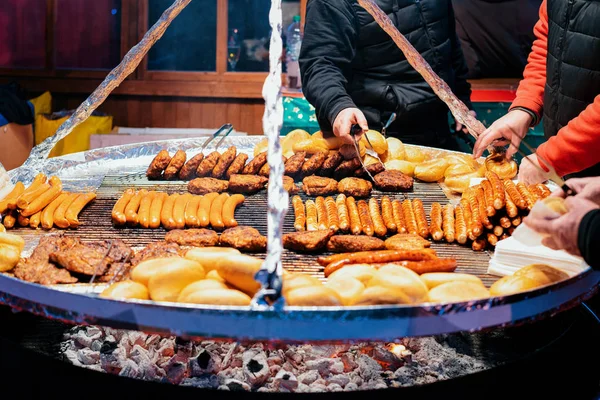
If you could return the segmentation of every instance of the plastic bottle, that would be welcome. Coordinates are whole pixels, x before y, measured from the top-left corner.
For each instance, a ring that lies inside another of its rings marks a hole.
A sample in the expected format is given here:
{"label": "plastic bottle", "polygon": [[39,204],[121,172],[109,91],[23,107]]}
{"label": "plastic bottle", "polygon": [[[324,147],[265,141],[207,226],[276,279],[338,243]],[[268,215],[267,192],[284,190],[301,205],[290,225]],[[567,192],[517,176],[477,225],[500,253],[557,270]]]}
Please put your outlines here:
{"label": "plastic bottle", "polygon": [[299,65],[299,58],[302,41],[301,23],[300,25],[301,18],[298,16],[294,16],[292,24],[287,28],[286,43],[286,58],[287,80],[287,84],[288,88],[295,89],[301,88],[301,81]]}

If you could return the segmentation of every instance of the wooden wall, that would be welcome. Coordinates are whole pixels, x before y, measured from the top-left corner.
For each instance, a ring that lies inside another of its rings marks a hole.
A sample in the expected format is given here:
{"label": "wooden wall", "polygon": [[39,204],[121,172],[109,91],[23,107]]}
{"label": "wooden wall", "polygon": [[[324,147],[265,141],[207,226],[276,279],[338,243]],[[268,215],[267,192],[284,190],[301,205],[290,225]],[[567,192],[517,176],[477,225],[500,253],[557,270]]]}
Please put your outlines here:
{"label": "wooden wall", "polygon": [[[168,128],[216,128],[226,123],[231,123],[237,131],[258,135],[262,135],[262,118],[264,111],[264,101],[260,99],[195,98],[187,97],[175,97],[111,95],[99,110],[114,116],[114,126]],[[74,109],[80,105],[85,99],[84,95],[53,93],[53,110]]]}

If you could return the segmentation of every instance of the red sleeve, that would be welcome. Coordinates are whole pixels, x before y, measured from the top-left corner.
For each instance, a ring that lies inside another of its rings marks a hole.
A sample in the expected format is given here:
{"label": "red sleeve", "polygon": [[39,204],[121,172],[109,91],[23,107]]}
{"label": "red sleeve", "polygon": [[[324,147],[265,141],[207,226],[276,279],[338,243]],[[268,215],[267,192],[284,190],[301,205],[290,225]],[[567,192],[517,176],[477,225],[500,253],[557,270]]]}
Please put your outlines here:
{"label": "red sleeve", "polygon": [[539,146],[536,153],[547,161],[555,168],[558,175],[562,176],[580,171],[588,168],[600,162],[600,95],[598,95],[592,103],[566,126],[559,130],[558,134]]}
{"label": "red sleeve", "polygon": [[516,98],[510,108],[521,107],[529,109],[537,115],[539,120],[542,114],[544,89],[546,78],[547,41],[548,29],[547,0],[544,0],[540,8],[539,14],[540,18],[534,28],[534,32],[536,39],[533,44],[531,52],[528,59],[528,63],[524,71],[524,78],[520,83],[516,94]]}

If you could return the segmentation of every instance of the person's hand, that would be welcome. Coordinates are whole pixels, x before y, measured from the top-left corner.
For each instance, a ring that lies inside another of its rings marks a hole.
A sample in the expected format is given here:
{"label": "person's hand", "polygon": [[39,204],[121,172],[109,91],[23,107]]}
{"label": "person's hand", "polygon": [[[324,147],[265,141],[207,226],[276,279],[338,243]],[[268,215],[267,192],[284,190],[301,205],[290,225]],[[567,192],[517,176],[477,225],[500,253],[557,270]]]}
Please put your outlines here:
{"label": "person's hand", "polygon": [[[549,173],[545,173],[541,170],[537,168],[530,162],[524,159],[522,159],[519,168],[518,180],[526,185],[541,183],[547,181],[549,178]],[[533,154],[526,157],[531,161],[540,167],[540,164],[536,155]]]}
{"label": "person's hand", "polygon": [[333,124],[333,131],[334,135],[340,138],[347,143],[353,143],[353,139],[350,135],[350,132],[352,125],[357,124],[361,127],[363,131],[361,135],[357,135],[356,140],[358,141],[363,133],[369,130],[367,121],[363,113],[357,108],[347,108],[338,113]]}
{"label": "person's hand", "polygon": [[569,197],[565,200],[569,212],[557,218],[551,219],[538,217],[534,211],[522,220],[525,224],[538,233],[549,235],[543,239],[542,243],[549,248],[556,250],[564,250],[574,255],[580,255],[578,244],[578,235],[580,223],[585,215],[590,211],[600,208],[597,204],[587,199],[577,196]]}
{"label": "person's hand", "polygon": [[[577,197],[584,198],[593,202],[600,205],[600,177],[590,177],[586,178],[575,178],[567,180],[566,184],[577,193]],[[562,189],[558,189],[551,194],[552,197],[559,197],[566,198],[566,193]]]}
{"label": "person's hand", "polygon": [[[467,127],[462,125],[460,122],[456,121],[455,122],[455,132],[461,132],[461,131],[466,134],[468,134],[469,133]],[[471,115],[475,118],[478,116],[474,110],[470,110],[469,113]]]}
{"label": "person's hand", "polygon": [[507,158],[511,158],[516,153],[521,141],[526,135],[532,121],[531,115],[526,112],[519,110],[514,110],[497,120],[478,137],[474,146],[474,157],[477,158],[481,157],[483,153],[494,141],[496,146],[502,146],[511,143],[506,154]]}

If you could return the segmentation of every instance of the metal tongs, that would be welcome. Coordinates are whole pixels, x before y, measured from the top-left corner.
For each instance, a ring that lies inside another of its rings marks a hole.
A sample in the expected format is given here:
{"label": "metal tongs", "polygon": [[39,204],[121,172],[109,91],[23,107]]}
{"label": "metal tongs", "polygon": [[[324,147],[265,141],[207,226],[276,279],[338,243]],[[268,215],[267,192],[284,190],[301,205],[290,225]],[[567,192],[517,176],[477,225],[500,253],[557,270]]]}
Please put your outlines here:
{"label": "metal tongs", "polygon": [[232,124],[228,123],[219,128],[214,134],[207,138],[207,140],[205,141],[201,147],[200,152],[203,152],[214,139],[221,135],[222,132],[225,132],[222,137],[220,141],[216,144],[215,151],[217,151],[220,146],[227,136],[232,132],[233,128]]}
{"label": "metal tongs", "polygon": [[365,165],[360,155],[360,151],[358,143],[356,136],[362,133],[363,129],[358,125],[356,124],[351,126],[350,135],[353,139],[353,141],[357,155],[363,169],[367,174],[370,178],[372,180],[374,180],[374,178]]}

